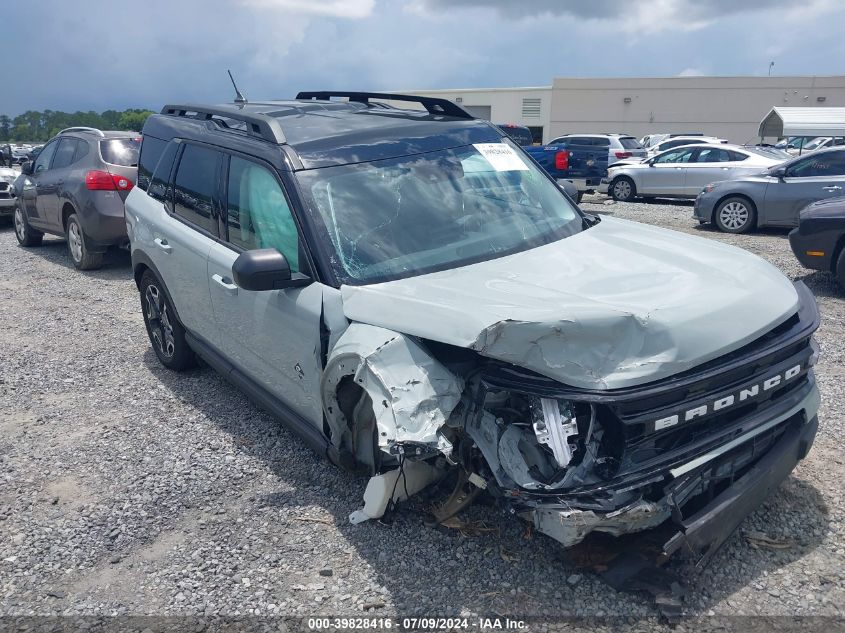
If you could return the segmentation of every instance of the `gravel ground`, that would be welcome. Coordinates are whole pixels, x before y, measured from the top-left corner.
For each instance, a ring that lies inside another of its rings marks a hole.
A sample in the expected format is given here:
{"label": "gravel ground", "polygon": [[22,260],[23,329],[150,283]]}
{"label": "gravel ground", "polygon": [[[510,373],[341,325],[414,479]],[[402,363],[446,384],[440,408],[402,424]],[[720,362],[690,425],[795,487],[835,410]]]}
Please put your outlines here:
{"label": "gravel ground", "polygon": [[[345,474],[317,458],[280,425],[206,367],[179,376],[161,368],[148,345],[126,251],[110,252],[103,270],[79,274],[70,263],[63,241],[47,240],[42,248],[19,249],[10,226],[0,226],[0,350],[0,614],[110,614],[459,615],[618,615],[644,617],[654,624],[659,613],[647,597],[615,592],[546,537],[526,533],[521,524],[482,504],[467,513],[477,530],[428,529],[423,526],[424,499],[400,507],[390,523],[348,524],[347,515],[358,507],[366,480]],[[830,275],[803,270],[793,258],[784,231],[730,237],[693,223],[690,204],[603,204],[604,197],[589,197],[583,207],[735,244],[770,260],[790,278],[804,280],[817,296],[823,317],[818,337],[823,353],[817,372],[822,394],[821,428],[812,453],[774,495],[748,519],[703,573],[689,573],[686,613],[693,615],[845,615],[845,499],[843,483],[845,297]]]}

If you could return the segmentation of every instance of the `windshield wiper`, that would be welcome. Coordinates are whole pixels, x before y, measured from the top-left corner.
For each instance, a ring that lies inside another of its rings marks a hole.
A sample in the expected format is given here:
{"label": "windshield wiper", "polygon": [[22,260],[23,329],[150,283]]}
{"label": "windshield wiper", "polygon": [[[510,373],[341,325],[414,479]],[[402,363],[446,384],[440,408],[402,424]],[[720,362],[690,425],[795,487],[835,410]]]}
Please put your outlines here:
{"label": "windshield wiper", "polygon": [[596,225],[601,221],[601,217],[599,215],[591,214],[586,214],[585,212],[583,219],[584,229],[586,229]]}

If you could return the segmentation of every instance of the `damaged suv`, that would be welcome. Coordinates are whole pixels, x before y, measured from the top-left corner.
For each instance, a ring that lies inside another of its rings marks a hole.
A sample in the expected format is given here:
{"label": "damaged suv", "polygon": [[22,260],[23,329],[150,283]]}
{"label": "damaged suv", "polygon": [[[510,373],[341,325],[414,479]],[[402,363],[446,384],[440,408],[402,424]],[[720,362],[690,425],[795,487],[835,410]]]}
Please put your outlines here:
{"label": "damaged suv", "polygon": [[[665,554],[682,549],[709,556],[807,453],[815,437],[819,399],[812,368],[818,353],[812,335],[820,322],[814,298],[804,285],[791,283],[771,265],[741,249],[675,232],[581,212],[540,168],[499,129],[446,100],[394,94],[301,92],[295,100],[218,106],[170,105],[148,119],[143,131],[138,183],[126,200],[127,229],[145,324],[155,353],[165,366],[181,371],[201,357],[338,466],[370,475],[362,508],[349,517],[354,523],[382,516],[388,506],[448,476],[456,491],[434,510],[439,521],[465,508],[483,489],[509,514],[516,514],[568,547],[595,530],[620,536],[672,521]],[[420,103],[424,110],[389,105],[405,101]]]}

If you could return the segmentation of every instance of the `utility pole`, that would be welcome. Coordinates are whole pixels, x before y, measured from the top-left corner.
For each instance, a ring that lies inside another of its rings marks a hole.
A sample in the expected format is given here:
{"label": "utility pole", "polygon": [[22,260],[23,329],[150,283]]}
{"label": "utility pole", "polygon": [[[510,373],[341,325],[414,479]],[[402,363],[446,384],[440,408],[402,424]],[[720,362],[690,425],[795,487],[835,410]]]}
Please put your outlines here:
{"label": "utility pole", "polygon": [[768,69],[768,76],[771,76],[772,69],[775,64],[775,62],[774,61],[770,61]]}

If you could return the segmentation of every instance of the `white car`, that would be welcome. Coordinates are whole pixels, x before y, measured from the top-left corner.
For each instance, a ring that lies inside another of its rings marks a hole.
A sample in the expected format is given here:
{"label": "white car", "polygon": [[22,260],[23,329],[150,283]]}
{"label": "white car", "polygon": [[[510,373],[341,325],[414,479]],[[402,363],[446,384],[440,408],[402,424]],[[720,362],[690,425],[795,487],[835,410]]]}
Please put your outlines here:
{"label": "white car", "polygon": [[688,137],[671,137],[657,143],[649,147],[647,151],[648,155],[647,157],[651,157],[668,150],[678,147],[688,145],[696,145],[717,143],[728,144],[728,140],[716,137],[704,136],[692,136]]}
{"label": "white car", "polygon": [[638,197],[656,197],[695,198],[708,183],[727,180],[758,172],[784,161],[764,151],[718,143],[700,145],[687,145],[671,149],[639,163],[631,163],[609,167],[607,177],[603,179],[598,191],[602,193],[609,193],[616,201],[628,201]]}
{"label": "white car", "polygon": [[794,143],[788,146],[787,150],[791,155],[796,156],[822,149],[837,147],[845,145],[845,137],[816,137],[803,145],[795,146]]}

